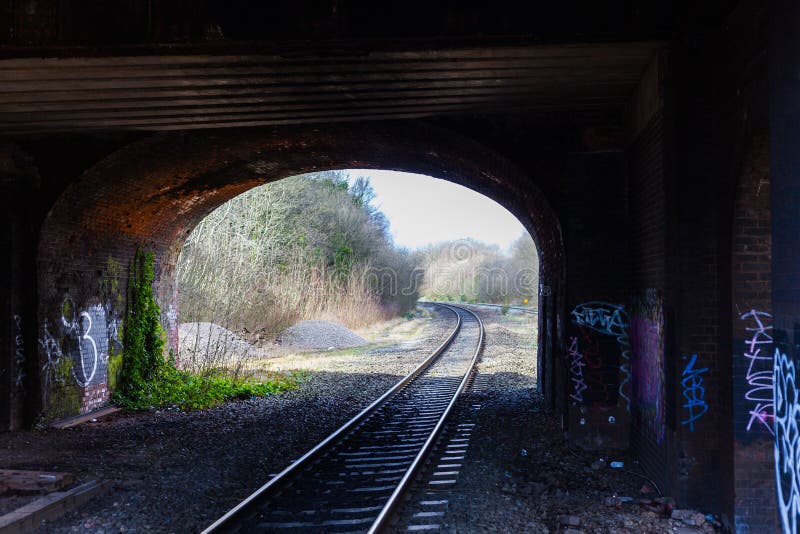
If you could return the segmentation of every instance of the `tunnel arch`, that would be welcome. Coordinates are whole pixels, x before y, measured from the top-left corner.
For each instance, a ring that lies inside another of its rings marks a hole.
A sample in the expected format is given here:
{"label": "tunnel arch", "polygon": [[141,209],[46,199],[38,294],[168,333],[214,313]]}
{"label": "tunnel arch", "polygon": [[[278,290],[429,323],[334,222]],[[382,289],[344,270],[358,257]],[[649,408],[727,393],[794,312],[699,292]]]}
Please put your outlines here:
{"label": "tunnel arch", "polygon": [[[561,329],[562,291],[565,265],[560,225],[547,199],[530,176],[502,156],[471,140],[444,129],[420,122],[383,123],[175,132],[157,134],[120,149],[80,175],[55,202],[41,229],[38,254],[38,288],[39,356],[45,376],[58,362],[65,338],[73,338],[74,359],[80,363],[71,373],[81,388],[80,411],[88,411],[108,397],[108,384],[101,381],[110,351],[119,346],[118,327],[123,317],[127,267],[138,246],[154,250],[156,275],[155,287],[170,348],[177,348],[177,283],[175,272],[178,256],[185,239],[197,223],[222,203],[258,185],[307,172],[353,168],[382,169],[417,173],[458,183],[497,201],[515,215],[532,235],[540,257],[539,377],[541,390],[550,401],[554,401],[555,356]],[[42,409],[53,412],[47,389],[43,386]]]}

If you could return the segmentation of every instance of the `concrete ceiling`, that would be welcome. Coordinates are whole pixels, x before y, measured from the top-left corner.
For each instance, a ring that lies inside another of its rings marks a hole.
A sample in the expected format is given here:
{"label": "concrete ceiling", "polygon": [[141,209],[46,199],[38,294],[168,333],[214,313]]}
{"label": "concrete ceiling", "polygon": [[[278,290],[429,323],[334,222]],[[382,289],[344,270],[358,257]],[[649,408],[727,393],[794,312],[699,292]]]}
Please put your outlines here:
{"label": "concrete ceiling", "polygon": [[103,57],[21,58],[0,60],[0,129],[5,135],[96,130],[175,130],[222,127],[414,118],[438,115],[485,113],[547,113],[565,111],[578,114],[622,110],[659,47],[659,43],[638,43],[467,47],[450,49],[409,49],[330,53],[272,52],[219,54],[176,54],[167,50],[147,55],[115,55]]}

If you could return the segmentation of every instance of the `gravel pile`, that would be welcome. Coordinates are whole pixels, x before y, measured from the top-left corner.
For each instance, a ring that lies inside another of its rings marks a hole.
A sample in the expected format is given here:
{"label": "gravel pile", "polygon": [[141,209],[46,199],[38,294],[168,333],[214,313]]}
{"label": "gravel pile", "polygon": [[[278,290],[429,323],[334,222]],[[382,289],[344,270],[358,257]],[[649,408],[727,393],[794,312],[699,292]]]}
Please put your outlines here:
{"label": "gravel pile", "polygon": [[332,350],[356,347],[366,345],[367,341],[342,325],[334,322],[315,320],[308,320],[299,322],[283,331],[278,338],[278,343],[285,346],[290,346],[303,349],[315,349]]}
{"label": "gravel pile", "polygon": [[179,328],[179,345],[182,359],[193,361],[227,361],[233,358],[258,355],[259,351],[246,341],[222,326],[208,322],[192,322],[190,323],[180,323]]}

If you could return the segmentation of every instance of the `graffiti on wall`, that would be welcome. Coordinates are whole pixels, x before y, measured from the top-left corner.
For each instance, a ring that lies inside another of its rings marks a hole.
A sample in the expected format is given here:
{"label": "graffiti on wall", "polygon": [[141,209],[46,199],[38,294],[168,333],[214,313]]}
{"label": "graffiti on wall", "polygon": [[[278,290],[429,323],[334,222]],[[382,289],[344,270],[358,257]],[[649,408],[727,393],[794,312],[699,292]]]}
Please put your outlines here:
{"label": "graffiti on wall", "polygon": [[14,358],[16,375],[15,380],[15,388],[22,388],[25,377],[25,354],[24,341],[22,329],[22,319],[18,314],[13,316],[15,328],[15,353]]}
{"label": "graffiti on wall", "polygon": [[[587,389],[584,401],[590,401],[583,403],[598,406],[611,406],[617,402],[616,393],[616,385],[618,381],[617,362],[616,357],[609,366],[604,360],[601,345],[601,341],[593,331],[584,327],[579,327],[578,347],[582,354],[587,366],[583,373],[586,380]],[[604,347],[608,350],[616,350],[616,347]]]}
{"label": "graffiti on wall", "polygon": [[784,533],[796,534],[800,515],[800,453],[800,430],[797,425],[800,420],[800,393],[797,386],[797,378],[794,362],[777,348],[773,356],[774,396],[774,451],[778,507]]}
{"label": "graffiti on wall", "polygon": [[80,311],[70,297],[66,297],[62,304],[60,323],[53,331],[48,319],[44,319],[42,332],[38,341],[43,357],[42,371],[45,401],[50,387],[63,381],[63,373],[59,372],[59,367],[65,357],[72,362],[70,374],[75,383],[81,388],[106,382],[106,369],[109,351],[109,342],[117,343],[119,324],[116,320],[108,322],[105,308],[98,303]]}
{"label": "graffiti on wall", "polygon": [[571,397],[575,403],[581,403],[584,401],[583,396],[583,392],[587,387],[584,377],[583,369],[586,365],[583,354],[581,354],[579,350],[577,337],[571,337],[568,352],[570,359],[570,377],[573,384]]}
{"label": "graffiti on wall", "polygon": [[[617,382],[616,392],[623,400],[627,409],[630,410],[630,396],[629,392],[631,371],[630,372],[631,348],[629,337],[629,321],[624,306],[596,301],[581,304],[575,307],[571,313],[572,322],[579,328],[584,341],[598,346],[602,341],[593,337],[593,333],[611,336],[617,345],[615,352],[619,355],[615,365],[611,366],[613,371],[618,374],[618,380],[609,380],[608,373],[600,373],[604,392],[610,383]],[[583,353],[587,360],[587,366],[591,367],[588,357],[589,351],[579,343]],[[592,389],[591,383],[587,379],[587,385]],[[599,366],[604,366],[602,360]],[[598,350],[598,355],[603,353]]]}
{"label": "graffiti on wall", "polygon": [[60,345],[50,332],[49,321],[45,318],[43,322],[43,331],[41,336],[38,341],[44,356],[44,361],[42,366],[43,388],[43,397],[45,404],[47,401],[47,397],[51,388],[54,383],[60,382],[60,375],[56,372],[63,356]]}
{"label": "graffiti on wall", "polygon": [[774,380],[773,375],[774,357],[771,351],[773,342],[771,320],[771,314],[764,312],[753,310],[741,315],[741,320],[748,321],[746,329],[749,337],[745,342],[744,358],[747,360],[746,387],[745,399],[750,403],[749,420],[746,428],[748,432],[753,428],[754,424],[774,435],[773,429],[774,409]]}
{"label": "graffiti on wall", "polygon": [[85,310],[80,311],[76,309],[72,300],[68,297],[61,309],[69,316],[62,315],[61,319],[66,334],[70,340],[70,356],[75,362],[72,368],[72,375],[76,383],[82,388],[94,384],[105,382],[105,367],[108,357],[108,330],[105,311],[101,305],[94,305]]}
{"label": "graffiti on wall", "polygon": [[656,290],[648,290],[643,298],[635,297],[631,308],[630,335],[633,356],[632,371],[635,382],[634,394],[636,401],[636,408],[642,419],[643,425],[650,430],[658,443],[663,442],[665,436],[666,390],[665,369],[663,304]]}
{"label": "graffiti on wall", "polygon": [[[688,425],[691,432],[693,432],[695,422],[707,412],[709,408],[705,399],[705,389],[703,386],[703,374],[708,372],[708,368],[700,368],[696,366],[697,360],[697,354],[693,354],[684,367],[681,376],[682,380],[681,382],[682,392],[685,402],[682,406],[687,412],[685,417],[681,422],[682,425]],[[681,358],[686,362],[687,356],[685,355]]]}

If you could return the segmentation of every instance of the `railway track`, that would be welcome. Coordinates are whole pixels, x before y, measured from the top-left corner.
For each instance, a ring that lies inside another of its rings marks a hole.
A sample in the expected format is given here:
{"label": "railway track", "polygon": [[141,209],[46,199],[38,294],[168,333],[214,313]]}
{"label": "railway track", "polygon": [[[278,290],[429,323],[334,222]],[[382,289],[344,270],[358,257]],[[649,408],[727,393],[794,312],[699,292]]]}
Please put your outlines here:
{"label": "railway track", "polygon": [[[525,313],[534,315],[538,315],[538,309],[534,308],[514,305],[506,305],[483,303],[469,303],[470,306],[477,307],[486,307],[496,309],[501,309],[505,307],[509,310],[517,311],[521,313]],[[426,301],[419,301],[422,302],[428,302]]]}
{"label": "railway track", "polygon": [[238,532],[377,532],[386,526],[403,493],[426,458],[461,392],[468,382],[483,344],[484,330],[480,319],[469,310],[454,305],[434,304],[455,313],[457,324],[446,340],[425,361],[372,404],[206,529],[203,533]]}

